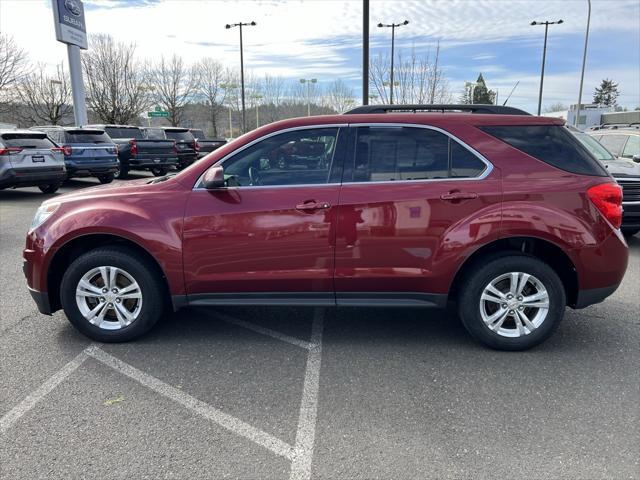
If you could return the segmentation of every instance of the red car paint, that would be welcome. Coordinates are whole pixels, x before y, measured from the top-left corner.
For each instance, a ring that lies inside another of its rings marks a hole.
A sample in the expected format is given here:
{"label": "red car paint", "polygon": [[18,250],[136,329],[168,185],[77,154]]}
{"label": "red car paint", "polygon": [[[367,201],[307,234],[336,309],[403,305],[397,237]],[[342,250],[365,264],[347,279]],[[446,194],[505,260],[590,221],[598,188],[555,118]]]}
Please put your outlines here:
{"label": "red car paint", "polygon": [[[484,125],[562,125],[562,120],[528,116],[464,114],[405,114],[325,116],[285,120],[257,129],[220,148],[171,179],[159,183],[131,182],[82,190],[49,200],[61,204],[57,211],[40,226],[28,233],[24,259],[29,288],[46,298],[45,314],[59,307],[59,300],[51,297],[57,272],[50,272],[56,256],[70,241],[87,240],[98,234],[124,238],[147,251],[160,265],[176,308],[203,294],[290,292],[317,294],[318,303],[332,304],[359,292],[412,292],[447,295],[459,271],[475,252],[497,241],[518,237],[544,240],[564,251],[576,272],[578,292],[605,288],[611,294],[624,277],[628,253],[625,241],[588,198],[587,190],[594,185],[615,182],[609,177],[582,176],[557,169],[514,148],[477,128]],[[486,178],[420,182],[352,183],[253,189],[231,188],[212,191],[193,188],[203,173],[213,164],[262,136],[285,129],[313,125],[381,124],[429,125],[448,132],[486,157],[494,167]],[[325,209],[302,211],[295,207],[309,201],[330,205]],[[594,302],[576,301],[578,307]]]}

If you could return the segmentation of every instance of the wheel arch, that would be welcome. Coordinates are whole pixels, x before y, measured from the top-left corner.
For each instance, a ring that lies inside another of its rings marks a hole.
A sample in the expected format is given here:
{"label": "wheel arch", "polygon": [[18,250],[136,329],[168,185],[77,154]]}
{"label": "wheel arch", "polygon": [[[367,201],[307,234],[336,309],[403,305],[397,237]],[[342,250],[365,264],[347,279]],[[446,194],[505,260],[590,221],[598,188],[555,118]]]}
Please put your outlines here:
{"label": "wheel arch", "polygon": [[108,246],[118,246],[125,247],[135,252],[150,262],[162,279],[162,284],[166,294],[165,298],[171,301],[170,288],[166,273],[153,255],[144,247],[132,240],[118,235],[105,233],[92,233],[76,237],[68,241],[55,251],[47,270],[47,292],[52,313],[61,308],[60,285],[66,266],[75,258],[96,248]]}
{"label": "wheel arch", "polygon": [[579,287],[578,277],[575,265],[569,256],[557,245],[549,241],[536,237],[519,236],[495,240],[474,251],[462,264],[459,268],[452,283],[449,296],[452,299],[456,299],[466,273],[475,265],[488,255],[499,253],[511,254],[516,253],[522,253],[540,259],[549,265],[559,276],[564,286],[568,305],[573,307],[577,303]]}

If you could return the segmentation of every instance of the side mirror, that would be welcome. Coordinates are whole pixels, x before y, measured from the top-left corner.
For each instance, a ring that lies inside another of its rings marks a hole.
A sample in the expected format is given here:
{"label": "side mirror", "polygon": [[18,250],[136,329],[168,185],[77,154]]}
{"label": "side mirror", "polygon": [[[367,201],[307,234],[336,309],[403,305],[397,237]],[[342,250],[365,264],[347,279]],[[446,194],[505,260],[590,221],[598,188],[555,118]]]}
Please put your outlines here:
{"label": "side mirror", "polygon": [[205,173],[202,180],[202,184],[205,189],[210,190],[221,188],[226,186],[224,176],[223,166],[216,165],[209,168]]}
{"label": "side mirror", "polygon": [[639,163],[640,163],[640,154],[636,154],[635,156],[634,154],[632,158],[634,162]]}

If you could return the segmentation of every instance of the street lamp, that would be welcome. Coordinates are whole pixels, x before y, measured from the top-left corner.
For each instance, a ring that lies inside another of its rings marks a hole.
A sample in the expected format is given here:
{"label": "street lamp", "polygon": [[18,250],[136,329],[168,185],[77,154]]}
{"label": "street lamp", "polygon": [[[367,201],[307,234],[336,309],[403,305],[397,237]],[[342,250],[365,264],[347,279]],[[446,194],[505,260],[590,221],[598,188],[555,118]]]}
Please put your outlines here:
{"label": "street lamp", "polygon": [[545,25],[545,31],[543,51],[542,61],[541,76],[539,94],[537,115],[539,116],[541,113],[541,107],[543,87],[544,74],[546,54],[547,39],[548,31],[548,26],[556,24],[562,24],[563,20],[561,19],[557,21],[548,21],[540,22],[532,21],[530,25],[532,26],[541,25]]}
{"label": "street lamp", "polygon": [[313,84],[317,83],[317,79],[315,78],[311,78],[313,79],[300,79],[300,83],[303,84],[307,83],[307,98],[308,116],[310,116],[310,85]]}
{"label": "street lamp", "polygon": [[242,118],[242,132],[246,131],[245,112],[245,87],[244,82],[243,59],[243,45],[242,26],[255,26],[257,22],[253,21],[245,23],[241,22],[233,24],[226,24],[225,28],[230,29],[234,27],[239,27],[240,37],[240,57],[241,89]]}
{"label": "street lamp", "polygon": [[393,96],[393,87],[394,87],[396,87],[400,85],[400,82],[398,81],[394,81],[393,84],[390,83],[392,82],[383,81],[383,86],[386,87],[391,87],[391,103],[393,103],[393,99],[392,101]]}
{"label": "street lamp", "polygon": [[[239,86],[236,84],[232,83],[226,84],[228,83],[223,83],[219,85],[221,86],[219,87],[225,90],[225,96],[226,96],[228,92],[237,88]],[[229,101],[228,113],[229,111],[229,138],[233,138],[232,114],[231,104]]]}
{"label": "street lamp", "polygon": [[583,84],[586,61],[588,42],[590,22],[591,10],[591,0],[588,0],[588,13],[586,30],[583,57],[581,76],[580,84],[579,89],[579,97],[578,101],[577,110],[574,120],[574,126],[578,126],[581,107]]}
{"label": "street lamp", "polygon": [[394,54],[395,32],[395,28],[400,26],[409,24],[408,20],[403,21],[405,22],[394,24],[396,23],[388,24],[384,24],[380,23],[377,25],[379,28],[388,27],[392,28],[391,56],[390,86],[390,104],[393,104],[393,97],[394,75]]}
{"label": "street lamp", "polygon": [[250,97],[256,101],[255,105],[256,113],[256,128],[260,127],[259,126],[259,100],[263,98],[263,96],[259,94],[254,94]]}

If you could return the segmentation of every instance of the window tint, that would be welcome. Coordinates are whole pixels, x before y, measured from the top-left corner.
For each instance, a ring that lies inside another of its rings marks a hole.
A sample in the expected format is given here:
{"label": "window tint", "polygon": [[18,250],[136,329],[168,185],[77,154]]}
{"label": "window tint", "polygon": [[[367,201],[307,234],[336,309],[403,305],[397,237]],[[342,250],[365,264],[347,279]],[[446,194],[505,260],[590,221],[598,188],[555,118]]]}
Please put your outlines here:
{"label": "window tint", "polygon": [[166,139],[165,135],[164,130],[155,128],[148,128],[144,130],[145,136],[148,139],[162,139],[162,140]]}
{"label": "window tint", "polygon": [[97,144],[104,143],[112,143],[110,137],[101,131],[91,131],[71,130],[66,132],[66,141],[70,143],[93,143]]}
{"label": "window tint", "polygon": [[484,131],[537,159],[563,170],[578,174],[597,176],[608,176],[606,170],[572,134],[565,127],[558,125],[541,125],[529,126],[513,125],[511,126],[491,126],[479,127]]}
{"label": "window tint", "polygon": [[640,155],[640,136],[631,135],[633,136],[629,136],[627,143],[625,146],[622,156],[626,158],[633,158],[634,155]]}
{"label": "window tint", "polygon": [[165,134],[167,139],[177,140],[178,141],[182,141],[193,142],[194,138],[192,134],[187,130],[165,130]]}
{"label": "window tint", "polygon": [[338,128],[318,128],[316,129],[305,129],[284,133],[267,138],[255,144],[224,162],[225,177],[229,178],[229,184],[236,184],[240,186],[266,186],[312,184],[320,184],[327,183],[337,141]]}
{"label": "window tint", "polygon": [[2,135],[2,142],[7,148],[39,149],[49,149],[55,147],[52,141],[44,133],[24,134],[15,134],[7,133]]}
{"label": "window tint", "polygon": [[142,139],[144,138],[142,130],[135,128],[127,128],[109,127],[105,127],[105,130],[111,139],[115,138],[122,139],[129,138]]}
{"label": "window tint", "polygon": [[487,166],[478,157],[461,145],[444,134],[431,129],[408,127],[358,127],[353,178],[355,182],[437,179],[453,177],[459,178],[479,176]]}
{"label": "window tint", "polygon": [[603,135],[601,139],[600,138],[600,143],[604,146],[616,156],[621,156],[622,154],[623,148],[627,140],[627,136],[618,134],[616,135]]}

